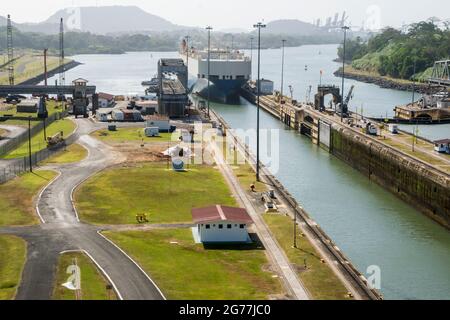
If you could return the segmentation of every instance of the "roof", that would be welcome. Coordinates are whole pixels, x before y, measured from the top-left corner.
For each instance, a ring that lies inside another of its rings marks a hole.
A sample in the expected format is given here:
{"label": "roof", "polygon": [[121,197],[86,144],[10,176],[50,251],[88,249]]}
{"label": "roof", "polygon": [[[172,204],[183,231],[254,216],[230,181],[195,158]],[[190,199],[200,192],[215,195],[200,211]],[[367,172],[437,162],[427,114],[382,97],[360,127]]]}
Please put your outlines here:
{"label": "roof", "polygon": [[253,221],[245,209],[239,208],[229,207],[218,205],[209,207],[201,208],[196,208],[192,209],[192,215],[194,223],[198,224],[211,222],[224,221],[230,221],[244,223],[249,224],[253,223]]}
{"label": "roof", "polygon": [[81,78],[78,78],[74,80],[73,79],[72,83],[79,82],[88,83],[89,81],[85,79]]}
{"label": "roof", "polygon": [[106,93],[100,92],[99,94],[98,92],[98,97],[101,98],[108,100],[112,100],[114,99],[114,95]]}
{"label": "roof", "polygon": [[450,139],[442,139],[444,140],[439,140],[433,142],[436,144],[450,144]]}
{"label": "roof", "polygon": [[150,116],[145,116],[144,119],[148,121],[170,121],[169,117],[162,115],[148,115]]}

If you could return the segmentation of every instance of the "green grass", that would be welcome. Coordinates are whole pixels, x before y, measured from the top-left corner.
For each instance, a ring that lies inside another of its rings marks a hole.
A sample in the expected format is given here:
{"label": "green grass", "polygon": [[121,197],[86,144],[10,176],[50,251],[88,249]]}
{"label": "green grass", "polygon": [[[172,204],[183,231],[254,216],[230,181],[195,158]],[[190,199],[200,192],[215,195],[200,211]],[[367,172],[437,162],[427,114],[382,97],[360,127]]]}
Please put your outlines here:
{"label": "green grass", "polygon": [[75,290],[74,292],[62,286],[62,284],[66,283],[71,275],[67,273],[67,268],[76,262],[76,265],[80,268],[81,274],[80,281],[81,279],[81,300],[89,300],[87,301],[96,300],[116,300],[117,298],[114,290],[107,290],[106,287],[109,283],[96,267],[89,257],[82,253],[65,253],[60,256],[57,269],[56,283],[55,284],[52,297],[53,300],[76,300]]}
{"label": "green grass", "polygon": [[160,137],[146,137],[144,132],[144,128],[118,128],[117,131],[100,130],[93,133],[91,135],[96,138],[102,141],[107,142],[119,143],[132,142],[155,142],[159,141],[166,142],[172,137],[172,133],[160,133]]}
{"label": "green grass", "polygon": [[46,186],[56,175],[56,173],[52,171],[37,171],[34,173],[26,173],[4,184],[0,184],[0,226],[7,226],[12,225],[17,226],[30,225],[38,223],[38,219],[35,213],[34,204],[33,205],[34,199],[42,188]]}
{"label": "green grass", "polygon": [[[39,51],[31,50],[24,50],[26,51],[16,52],[14,57],[22,56],[14,62],[15,78],[15,83],[18,84],[22,82],[35,77],[39,75],[44,73],[44,63],[43,52]],[[48,55],[47,60],[47,67],[49,71],[59,67],[59,57],[55,56]],[[0,73],[0,85],[5,85],[9,84],[8,76],[7,67],[2,71]],[[69,59],[64,60],[66,63],[70,61]]]}
{"label": "green grass", "polygon": [[75,196],[77,209],[82,220],[96,224],[136,224],[136,214],[146,213],[150,223],[191,223],[191,209],[195,207],[201,207],[218,204],[235,206],[236,202],[232,195],[219,170],[209,166],[191,166],[187,172],[176,172],[167,169],[166,163],[150,163],[142,165],[129,167],[118,167],[106,170],[91,178],[77,190]]}
{"label": "green grass", "polygon": [[264,251],[254,245],[227,247],[216,246],[205,249],[203,245],[195,244],[190,229],[172,229],[170,230],[156,230],[148,232],[126,232],[120,233],[108,232],[104,234],[117,244],[135,259],[144,269],[156,283],[168,299],[173,300],[191,299],[196,300],[253,300],[268,299],[270,295],[279,295],[284,293],[279,280],[273,277],[272,273],[264,271],[268,264]]}
{"label": "green grass", "polygon": [[[47,137],[50,137],[62,131],[65,137],[67,137],[74,132],[76,127],[74,123],[68,119],[58,120],[54,122],[46,128]],[[44,132],[43,130],[31,138],[32,153],[35,153],[39,151],[47,148],[47,144],[44,138]],[[28,156],[29,152],[28,147],[29,149],[28,142],[23,142],[17,149],[13,150],[1,158],[7,159],[11,159],[24,157]]]}
{"label": "green grass", "polygon": [[0,235],[0,300],[12,300],[15,296],[21,279],[21,275],[23,270],[26,259],[26,245],[25,241],[17,237],[13,236]]}
{"label": "green grass", "polygon": [[[5,110],[1,110],[0,113],[0,117],[3,116],[8,115],[16,117],[28,117],[37,118],[37,113],[23,113],[17,112],[17,110],[16,105],[11,105],[7,106]],[[61,102],[54,101],[49,99],[46,103],[48,114],[51,115],[57,112],[62,112],[63,110],[61,103]],[[26,126],[28,126],[28,120],[17,120],[19,124]],[[37,122],[33,120],[32,124],[35,123],[37,124]]]}
{"label": "green grass", "polygon": [[86,158],[88,153],[87,149],[82,146],[78,144],[72,144],[64,149],[64,150],[51,157],[45,161],[40,164],[66,164],[80,162]]}
{"label": "green grass", "polygon": [[[265,214],[264,218],[270,229],[290,260],[295,267],[299,276],[315,300],[337,300],[350,299],[347,295],[348,292],[345,287],[330,268],[328,265],[322,263],[319,255],[307,239],[300,237],[298,239],[298,249],[292,248],[292,234],[293,224],[292,220],[288,217],[280,215],[273,215]],[[306,261],[307,269],[303,268]]]}

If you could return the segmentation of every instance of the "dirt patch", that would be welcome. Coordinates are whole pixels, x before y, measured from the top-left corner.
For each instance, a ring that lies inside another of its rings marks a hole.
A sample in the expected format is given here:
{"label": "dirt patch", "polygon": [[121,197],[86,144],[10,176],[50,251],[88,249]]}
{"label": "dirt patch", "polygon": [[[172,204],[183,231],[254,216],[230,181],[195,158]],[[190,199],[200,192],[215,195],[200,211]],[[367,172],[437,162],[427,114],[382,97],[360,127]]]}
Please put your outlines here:
{"label": "dirt patch", "polygon": [[117,151],[121,152],[126,158],[126,162],[129,163],[155,162],[159,162],[167,160],[167,157],[162,154],[169,147],[165,144],[160,143],[156,144],[144,144],[144,146],[136,143],[122,143],[120,144],[113,144],[112,147]]}

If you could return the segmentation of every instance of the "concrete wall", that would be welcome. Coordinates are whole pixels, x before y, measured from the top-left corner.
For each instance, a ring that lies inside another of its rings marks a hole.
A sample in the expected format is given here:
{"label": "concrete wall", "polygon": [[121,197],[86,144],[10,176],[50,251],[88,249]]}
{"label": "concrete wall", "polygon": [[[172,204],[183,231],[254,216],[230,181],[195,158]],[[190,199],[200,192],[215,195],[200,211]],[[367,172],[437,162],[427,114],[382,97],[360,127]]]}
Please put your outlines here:
{"label": "concrete wall", "polygon": [[[206,243],[211,242],[247,242],[248,236],[247,225],[243,229],[239,228],[241,223],[235,222],[221,221],[219,222],[213,222],[208,224],[204,224],[200,225],[200,233],[199,231],[201,241]],[[232,228],[228,230],[227,225],[231,224]],[[210,229],[206,229],[206,225],[210,225]],[[223,229],[219,229],[219,225],[223,225]]]}
{"label": "concrete wall", "polygon": [[450,180],[449,176],[410,158],[388,147],[367,138],[349,129],[343,129],[333,124],[331,132],[331,145],[330,152],[360,171],[372,180],[381,185],[401,198],[419,209],[433,219],[446,227],[450,229]]}

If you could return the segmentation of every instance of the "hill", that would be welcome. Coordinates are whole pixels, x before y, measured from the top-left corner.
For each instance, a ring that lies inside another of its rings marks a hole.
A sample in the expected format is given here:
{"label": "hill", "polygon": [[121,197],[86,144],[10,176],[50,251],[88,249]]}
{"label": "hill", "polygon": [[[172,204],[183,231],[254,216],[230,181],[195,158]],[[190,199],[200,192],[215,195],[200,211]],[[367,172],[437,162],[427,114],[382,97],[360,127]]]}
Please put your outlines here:
{"label": "hill", "polygon": [[[103,6],[101,7],[91,7],[69,8],[60,10],[41,23],[14,23],[13,25],[18,29],[24,32],[34,32],[50,34],[58,33],[60,18],[64,18],[67,30],[87,32],[102,35],[120,33],[130,33],[153,32],[172,31],[186,28],[187,27],[178,26],[158,16],[149,13],[135,6]],[[6,25],[6,20],[4,17],[0,17],[0,25]]]}
{"label": "hill", "polygon": [[301,36],[309,36],[319,34],[323,34],[324,32],[322,29],[312,24],[308,23],[298,20],[276,20],[267,24],[265,31],[265,33],[274,34],[281,34]]}

